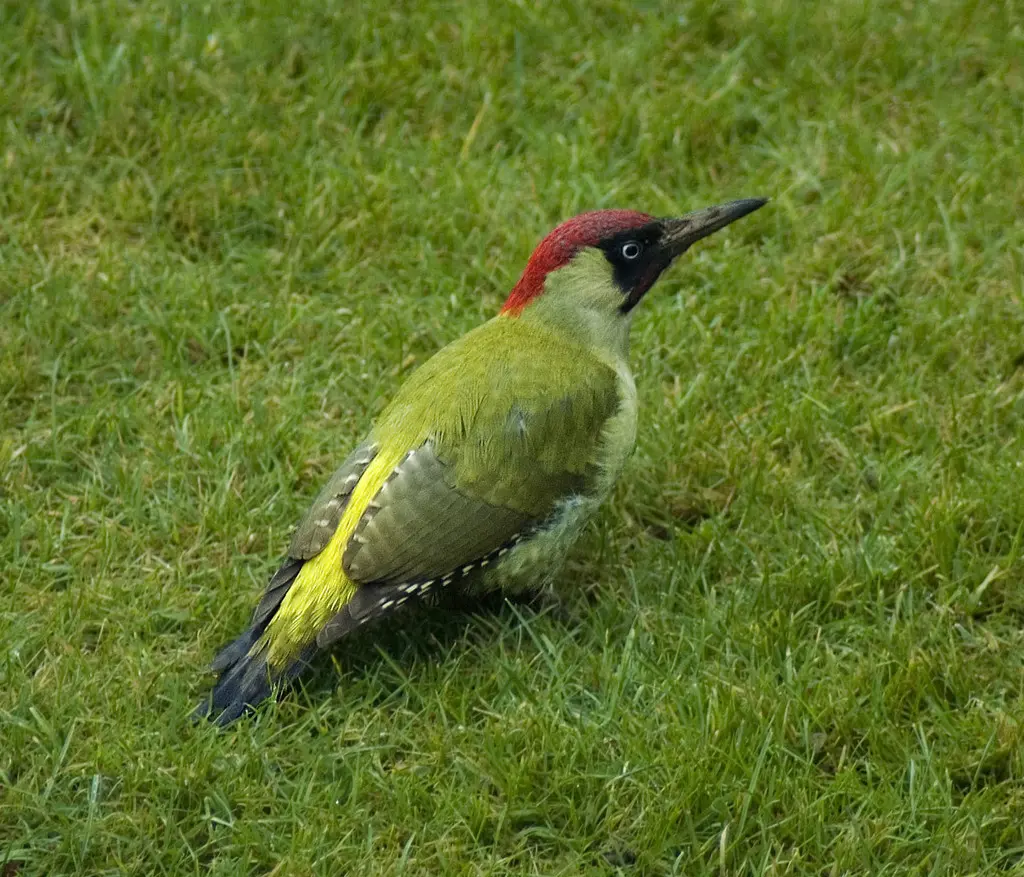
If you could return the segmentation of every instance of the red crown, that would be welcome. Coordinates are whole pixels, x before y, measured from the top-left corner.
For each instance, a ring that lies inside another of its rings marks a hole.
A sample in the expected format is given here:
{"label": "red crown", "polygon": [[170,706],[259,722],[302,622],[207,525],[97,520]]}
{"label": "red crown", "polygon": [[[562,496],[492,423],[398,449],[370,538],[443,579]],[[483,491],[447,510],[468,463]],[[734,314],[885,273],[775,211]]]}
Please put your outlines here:
{"label": "red crown", "polygon": [[616,209],[609,209],[582,213],[560,224],[545,237],[535,249],[519,279],[507,298],[501,310],[502,314],[517,315],[531,301],[542,292],[547,275],[551,272],[567,265],[580,249],[595,245],[603,239],[622,231],[640,227],[652,221],[652,217],[642,212]]}

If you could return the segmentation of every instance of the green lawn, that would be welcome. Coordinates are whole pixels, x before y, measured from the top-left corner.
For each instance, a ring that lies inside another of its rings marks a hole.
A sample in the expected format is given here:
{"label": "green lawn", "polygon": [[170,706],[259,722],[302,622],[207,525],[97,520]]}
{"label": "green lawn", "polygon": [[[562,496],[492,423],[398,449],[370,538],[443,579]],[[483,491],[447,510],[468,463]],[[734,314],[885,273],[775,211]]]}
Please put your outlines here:
{"label": "green lawn", "polygon": [[[446,2],[305,0],[228,3],[39,0],[0,8],[0,874],[429,875],[1022,873],[1024,846],[1024,11],[1012,0],[961,2]],[[188,722],[216,648],[241,630],[301,513],[405,375],[438,348],[494,313],[540,236],[580,209],[622,205],[664,215],[757,194],[773,203],[685,256],[638,311],[632,348],[642,403],[639,447],[617,491],[562,578],[568,614],[507,605],[455,616],[435,611],[396,630],[347,642],[294,693],[225,731]]]}

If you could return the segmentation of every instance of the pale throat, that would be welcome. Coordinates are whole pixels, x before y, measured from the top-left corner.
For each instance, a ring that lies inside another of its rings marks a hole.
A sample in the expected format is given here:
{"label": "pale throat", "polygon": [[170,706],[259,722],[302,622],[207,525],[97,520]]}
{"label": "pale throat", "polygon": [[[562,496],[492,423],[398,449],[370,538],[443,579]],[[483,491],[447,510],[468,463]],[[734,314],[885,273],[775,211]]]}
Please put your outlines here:
{"label": "pale throat", "polygon": [[612,269],[603,253],[595,249],[588,249],[579,253],[570,264],[549,274],[546,278],[544,292],[523,311],[519,319],[536,320],[576,342],[589,348],[604,361],[616,365],[627,360],[632,314],[622,314],[623,294],[614,281]]}

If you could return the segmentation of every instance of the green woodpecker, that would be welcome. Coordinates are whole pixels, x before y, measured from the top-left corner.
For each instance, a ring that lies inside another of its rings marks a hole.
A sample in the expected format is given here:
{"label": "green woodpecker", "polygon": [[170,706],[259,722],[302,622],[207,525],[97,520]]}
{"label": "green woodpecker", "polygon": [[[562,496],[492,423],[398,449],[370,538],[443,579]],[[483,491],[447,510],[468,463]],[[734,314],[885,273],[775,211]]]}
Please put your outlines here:
{"label": "green woodpecker", "polygon": [[446,589],[528,589],[550,583],[585,523],[610,490],[635,445],[637,394],[628,361],[628,338],[633,310],[666,268],[693,243],[764,205],[765,199],[744,199],[667,220],[628,210],[589,211],[563,223],[542,239],[498,315],[441,350],[410,376],[367,435],[325,485],[293,536],[285,562],[271,579],[246,631],[218,654],[211,669],[220,676],[197,712],[225,724],[268,696],[277,683],[293,677],[315,653],[367,623],[410,607]]}

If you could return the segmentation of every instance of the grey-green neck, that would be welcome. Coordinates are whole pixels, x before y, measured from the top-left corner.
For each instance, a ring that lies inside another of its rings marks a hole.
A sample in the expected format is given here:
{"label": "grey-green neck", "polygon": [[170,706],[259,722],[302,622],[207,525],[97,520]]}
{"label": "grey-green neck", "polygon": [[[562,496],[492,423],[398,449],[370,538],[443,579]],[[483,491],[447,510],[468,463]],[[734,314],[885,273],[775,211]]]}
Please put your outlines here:
{"label": "grey-green neck", "polygon": [[594,249],[587,249],[578,254],[570,264],[551,273],[546,279],[544,292],[524,309],[519,319],[537,322],[592,350],[600,359],[615,365],[625,362],[628,356],[631,315],[621,313],[623,295],[614,282],[611,268],[601,251]]}

